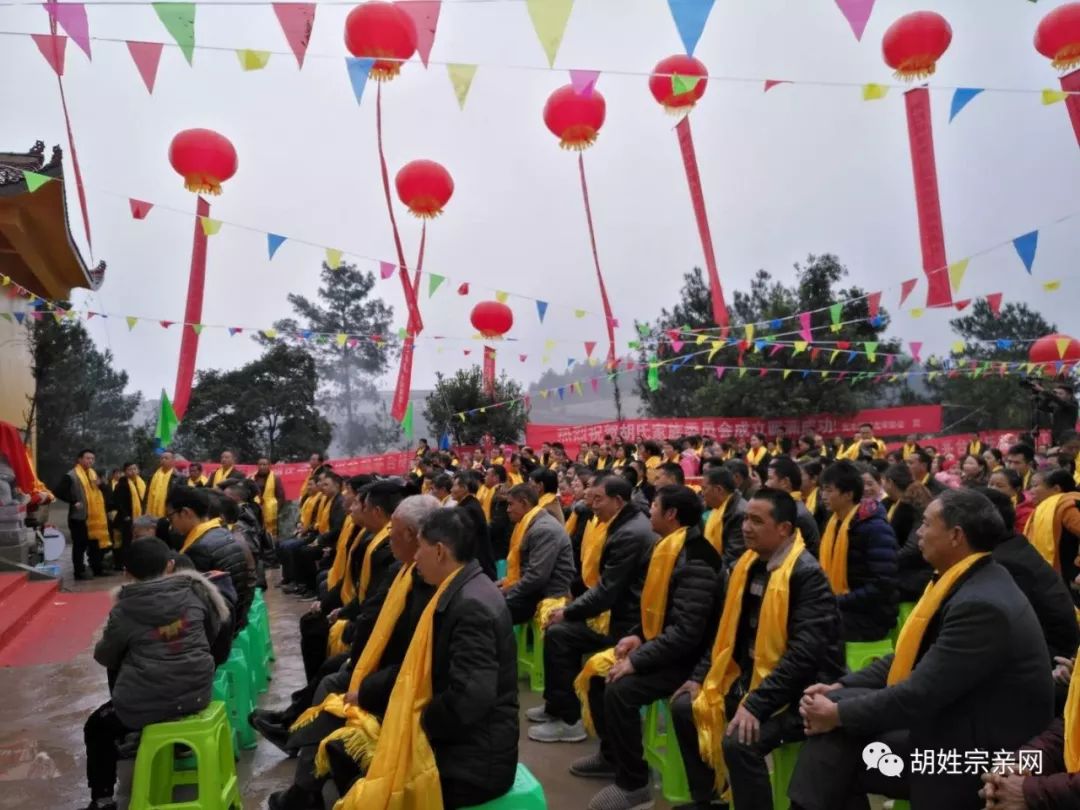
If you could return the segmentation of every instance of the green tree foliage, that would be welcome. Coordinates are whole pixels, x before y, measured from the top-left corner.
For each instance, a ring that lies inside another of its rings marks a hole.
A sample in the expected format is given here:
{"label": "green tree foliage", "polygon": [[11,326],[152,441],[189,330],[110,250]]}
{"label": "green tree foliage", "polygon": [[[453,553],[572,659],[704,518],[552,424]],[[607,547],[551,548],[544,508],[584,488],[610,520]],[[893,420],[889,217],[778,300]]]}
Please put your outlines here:
{"label": "green tree foliage", "polygon": [[[280,321],[274,325],[280,332],[301,333],[308,331],[319,335],[309,344],[316,360],[319,380],[330,415],[340,421],[339,442],[345,455],[354,455],[365,449],[383,449],[371,444],[371,436],[381,433],[373,418],[365,418],[357,404],[361,401],[375,402],[378,397],[374,381],[388,370],[390,361],[396,354],[396,342],[389,335],[394,310],[372,294],[375,282],[373,273],[360,271],[354,264],[342,263],[335,271],[324,262],[316,301],[297,294],[288,294],[288,300],[297,317]],[[365,337],[340,344],[336,337],[340,334]],[[380,336],[377,341],[370,336]]]}
{"label": "green tree foliage", "polygon": [[[944,420],[953,432],[999,429],[1028,428],[1032,423],[1031,397],[1020,385],[1020,378],[1015,372],[1001,377],[993,368],[979,372],[974,378],[968,372],[951,378],[946,372],[928,384],[935,402],[941,402],[945,406]],[[970,314],[950,320],[950,327],[966,343],[963,355],[954,355],[950,358],[953,364],[970,366],[970,360],[997,362],[1023,362],[1027,360],[1030,341],[1057,331],[1043,316],[1023,303],[1008,303],[996,317],[985,300],[979,299],[973,303]]]}
{"label": "green tree foliage", "polygon": [[126,393],[128,378],[126,372],[114,370],[111,351],[98,351],[82,323],[71,320],[56,321],[50,314],[37,319],[27,319],[36,391],[29,403],[26,428],[36,423],[38,443],[38,476],[47,486],[54,486],[73,464],[77,451],[88,447],[95,449],[99,470],[120,466],[134,451],[131,436],[132,419],[141,401],[140,393]]}
{"label": "green tree foliage", "polygon": [[270,457],[272,461],[305,459],[311,453],[324,451],[330,442],[331,426],[316,407],[318,376],[315,359],[302,347],[278,342],[267,346],[262,357],[237,369],[229,371],[210,370],[199,372],[187,412],[179,427],[174,443],[175,448],[191,459],[216,458],[223,449],[232,449],[242,462],[253,463],[261,454]]}
{"label": "green tree foliage", "polygon": [[[458,371],[450,377],[437,372],[435,389],[426,397],[424,415],[432,432],[437,435],[450,434],[454,443],[460,445],[479,444],[485,434],[490,434],[496,442],[516,442],[522,437],[528,418],[528,410],[520,399],[524,395],[521,386],[503,374],[495,382],[494,401],[484,391],[482,370],[478,365]],[[519,401],[507,406],[490,407],[492,402],[502,402],[514,399]],[[464,421],[454,414],[475,411],[472,415],[466,415]]]}
{"label": "green tree foliage", "polygon": [[[735,291],[729,308],[733,326],[726,345],[708,361],[712,338],[702,344],[679,330],[713,328],[708,287],[699,268],[687,274],[679,302],[670,310],[664,309],[653,325],[652,338],[643,338],[641,350],[642,369],[637,379],[646,415],[660,417],[696,417],[722,414],[767,417],[797,416],[824,412],[845,415],[884,400],[871,381],[884,367],[883,355],[899,348],[882,337],[890,318],[883,307],[876,322],[871,324],[865,290],[840,286],[848,271],[834,255],[809,256],[804,265],[795,264],[795,285],[784,285],[762,269],[753,277],[749,292]],[[812,311],[811,325],[816,348],[794,355],[791,342],[801,340],[795,314]],[[743,367],[793,370],[786,380],[776,371],[761,377],[757,370],[739,374],[740,356]],[[831,332],[830,304],[846,300],[839,318],[840,330]],[[658,368],[659,388],[649,384],[648,362],[667,361]],[[878,343],[876,363],[869,363],[864,343]],[[746,345],[743,324],[756,324],[754,342]],[[824,380],[816,373],[803,378],[803,369],[829,370],[831,376]],[[694,365],[730,367],[719,380],[713,367],[695,371]],[[769,336],[786,345],[774,355]],[[783,320],[780,328],[770,328],[773,320]],[[850,344],[847,349],[838,350],[835,343]],[[895,363],[893,371],[902,370],[903,364]],[[846,372],[845,380],[837,381],[840,372]]]}

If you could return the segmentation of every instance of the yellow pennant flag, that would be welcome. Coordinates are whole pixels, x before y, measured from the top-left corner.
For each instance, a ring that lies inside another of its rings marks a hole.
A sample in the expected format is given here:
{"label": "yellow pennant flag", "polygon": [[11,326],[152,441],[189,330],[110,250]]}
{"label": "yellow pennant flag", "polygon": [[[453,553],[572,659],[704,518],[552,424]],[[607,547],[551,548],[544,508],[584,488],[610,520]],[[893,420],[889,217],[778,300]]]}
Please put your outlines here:
{"label": "yellow pennant flag", "polygon": [[133,330],[139,319],[138,317],[132,316],[127,316],[126,320],[129,330]]}
{"label": "yellow pennant flag", "polygon": [[586,314],[587,314],[585,310],[575,309],[574,314],[575,318],[580,319],[584,318]]}
{"label": "yellow pennant flag", "polygon": [[754,338],[755,328],[754,324],[747,324],[745,327],[745,339],[748,343],[752,342]]}
{"label": "yellow pennant flag", "polygon": [[199,218],[203,229],[204,235],[209,236],[216,235],[220,230],[222,225],[221,221],[209,218],[210,217],[200,216]]}
{"label": "yellow pennant flag", "polygon": [[829,363],[832,364],[834,363],[840,353],[840,350],[833,350],[831,353]]}
{"label": "yellow pennant flag", "polygon": [[889,92],[889,87],[884,85],[873,83],[868,83],[862,87],[862,97],[864,101],[877,100],[885,98]]}
{"label": "yellow pennant flag", "polygon": [[1058,290],[1061,286],[1061,280],[1055,280],[1053,281],[1044,282],[1042,285],[1043,290],[1049,292]]}
{"label": "yellow pennant flag", "polygon": [[966,347],[964,341],[958,340],[953,343],[951,347],[951,351],[955,354],[960,354],[964,353]]}
{"label": "yellow pennant flag", "polygon": [[497,291],[495,296],[497,301],[501,303],[505,303],[508,298],[508,293],[504,291]]}
{"label": "yellow pennant flag", "polygon": [[1058,350],[1059,358],[1064,359],[1066,351],[1071,343],[1071,338],[1056,338],[1055,344]]}
{"label": "yellow pennant flag", "polygon": [[793,356],[801,353],[805,351],[809,344],[807,341],[794,341],[793,346],[794,347]]}
{"label": "yellow pennant flag", "polygon": [[337,270],[340,266],[343,254],[342,250],[327,248],[326,251],[326,265],[332,270]]}
{"label": "yellow pennant flag", "polygon": [[344,347],[346,343],[347,339],[347,335],[344,333],[338,333],[336,336],[336,342],[339,347]]}
{"label": "yellow pennant flag", "polygon": [[458,64],[452,63],[447,65],[448,74],[452,84],[460,109],[464,110],[465,102],[471,86],[472,82],[477,70],[477,65],[473,64]]}
{"label": "yellow pennant flag", "polygon": [[924,313],[924,309],[920,308],[913,308],[910,312],[911,318],[921,318]]}
{"label": "yellow pennant flag", "polygon": [[720,340],[713,340],[710,345],[710,352],[707,360],[711,362],[716,353],[724,347],[724,341]]}
{"label": "yellow pennant flag", "polygon": [[968,266],[969,259],[965,258],[948,266],[948,271],[951,287],[954,292],[958,291],[960,287]]}
{"label": "yellow pennant flag", "polygon": [[792,370],[790,369],[785,369],[783,372],[782,378],[786,380],[792,372]]}
{"label": "yellow pennant flag", "polygon": [[267,65],[271,56],[271,52],[267,51],[244,49],[238,49],[236,53],[242,69],[245,71],[252,71],[264,69]]}
{"label": "yellow pennant flag", "polygon": [[1043,89],[1041,95],[1041,100],[1043,105],[1051,105],[1063,101],[1069,97],[1069,92],[1051,89]]}
{"label": "yellow pennant flag", "polygon": [[589,366],[593,367],[597,366],[599,361],[596,357],[592,357],[588,359]]}
{"label": "yellow pennant flag", "polygon": [[739,370],[739,375],[737,375],[741,378],[744,377],[747,372],[747,368],[742,366]]}
{"label": "yellow pennant flag", "polygon": [[263,330],[263,334],[267,339],[272,340],[277,337],[277,330],[272,328],[270,329]]}
{"label": "yellow pennant flag", "polygon": [[706,335],[702,334],[699,334],[696,339],[695,342],[696,345],[703,345],[706,341]]}
{"label": "yellow pennant flag", "polygon": [[553,67],[556,55],[562,41],[573,6],[573,0],[526,0],[527,7],[533,26],[548,59],[549,67]]}
{"label": "yellow pennant flag", "polygon": [[544,343],[544,352],[550,352],[556,345],[556,340],[552,339],[546,339]]}

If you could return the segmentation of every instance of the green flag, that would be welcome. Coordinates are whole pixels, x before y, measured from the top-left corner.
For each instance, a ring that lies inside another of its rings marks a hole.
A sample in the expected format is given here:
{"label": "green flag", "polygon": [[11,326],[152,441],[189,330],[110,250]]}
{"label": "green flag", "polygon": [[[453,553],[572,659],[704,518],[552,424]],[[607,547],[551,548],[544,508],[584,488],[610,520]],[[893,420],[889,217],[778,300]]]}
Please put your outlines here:
{"label": "green flag", "polygon": [[23,170],[22,175],[29,191],[32,193],[36,191],[43,185],[54,178],[35,172]]}
{"label": "green flag", "polygon": [[155,435],[161,448],[168,448],[171,443],[179,421],[171,403],[164,389],[162,389],[159,410],[159,415]]}
{"label": "green flag", "polygon": [[413,403],[409,401],[406,412],[402,420],[401,425],[404,436],[407,440],[412,441],[414,433],[413,420]]}
{"label": "green flag", "polygon": [[188,63],[192,65],[195,42],[195,22],[196,4],[187,2],[160,2],[152,4],[155,11],[168,32],[172,35]]}

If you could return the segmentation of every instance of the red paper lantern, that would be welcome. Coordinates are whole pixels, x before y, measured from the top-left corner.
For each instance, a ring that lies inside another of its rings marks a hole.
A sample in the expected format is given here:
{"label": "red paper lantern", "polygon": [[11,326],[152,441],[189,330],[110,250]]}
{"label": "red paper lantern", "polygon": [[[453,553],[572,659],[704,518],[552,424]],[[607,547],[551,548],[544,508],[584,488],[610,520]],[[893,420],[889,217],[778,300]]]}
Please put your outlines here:
{"label": "red paper lantern", "polygon": [[[686,55],[673,55],[658,62],[649,80],[649,88],[656,101],[662,105],[667,112],[678,115],[682,115],[690,111],[703,96],[707,85],[707,70],[703,63],[693,57]],[[700,77],[689,92],[675,93],[675,76],[691,79],[685,84],[690,84],[694,77]]]}
{"label": "red paper lantern", "polygon": [[930,77],[935,71],[936,63],[948,48],[952,38],[952,29],[945,18],[933,11],[919,11],[904,16],[895,21],[885,32],[882,45],[884,61],[895,70],[896,77],[907,80]]}
{"label": "red paper lantern", "polygon": [[544,121],[550,131],[560,139],[560,144],[563,148],[583,151],[594,143],[604,122],[606,113],[606,104],[602,95],[594,89],[589,95],[579,94],[572,85],[565,85],[552,93],[545,105],[543,113]]}
{"label": "red paper lantern", "polygon": [[231,142],[221,134],[207,129],[189,129],[178,133],[172,140],[169,150],[169,160],[175,171],[184,177],[186,189],[192,192],[217,195],[221,193],[221,185],[236,173],[238,165],[237,153]]}
{"label": "red paper lantern", "polygon": [[415,160],[402,167],[396,175],[395,184],[399,198],[415,216],[422,218],[432,218],[438,216],[452,196],[454,189],[454,185],[451,175],[441,164],[428,160]]}
{"label": "red paper lantern", "polygon": [[1080,361],[1080,342],[1070,336],[1059,334],[1052,334],[1040,338],[1031,345],[1029,351],[1029,360],[1041,368],[1045,372],[1055,373],[1058,363],[1065,363],[1063,368],[1072,366]]}
{"label": "red paper lantern", "polygon": [[417,32],[411,17],[395,4],[378,0],[370,0],[354,8],[347,17],[345,27],[345,44],[350,53],[355,57],[375,59],[369,73],[370,77],[378,81],[387,81],[399,74],[403,62],[411,58],[417,48]]}
{"label": "red paper lantern", "polygon": [[1052,60],[1053,67],[1063,71],[1080,66],[1080,3],[1071,3],[1056,8],[1042,19],[1037,29],[1034,41],[1035,48],[1043,55]]}
{"label": "red paper lantern", "polygon": [[499,301],[484,301],[479,303],[473,308],[470,318],[471,324],[486,338],[492,338],[501,337],[513,327],[513,312],[509,307]]}

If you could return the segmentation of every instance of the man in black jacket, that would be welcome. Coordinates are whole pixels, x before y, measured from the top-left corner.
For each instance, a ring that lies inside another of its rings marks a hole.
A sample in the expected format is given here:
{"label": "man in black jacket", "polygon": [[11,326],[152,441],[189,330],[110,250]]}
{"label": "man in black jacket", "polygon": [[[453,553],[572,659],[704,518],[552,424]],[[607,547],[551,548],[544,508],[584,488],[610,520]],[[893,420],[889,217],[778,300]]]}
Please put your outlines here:
{"label": "man in black jacket", "polygon": [[480,483],[473,471],[464,470],[455,474],[449,494],[466,516],[468,525],[471,529],[476,550],[476,558],[482,569],[493,581],[497,578],[494,555],[492,551],[488,524],[482,506],[476,496]]}
{"label": "man in black jacket", "polygon": [[766,486],[790,493],[796,501],[797,514],[795,527],[801,534],[807,549],[813,556],[817,557],[820,543],[820,533],[816,520],[802,501],[802,471],[798,464],[788,456],[777,456],[768,463]]}
{"label": "man in black jacket", "polygon": [[905,460],[912,474],[913,479],[927,488],[934,497],[939,496],[946,488],[931,473],[931,467],[933,460],[931,453],[921,448],[916,450],[910,455]]}
{"label": "man in black jacket", "polygon": [[491,502],[489,524],[489,536],[493,554],[496,560],[506,559],[508,551],[510,535],[512,528],[507,512],[507,503],[505,495],[508,479],[506,469],[501,465],[495,464],[488,469],[485,475],[485,486],[490,493]]}
{"label": "man in black jacket", "polygon": [[317,594],[317,575],[320,562],[329,561],[346,515],[345,503],[341,493],[343,478],[331,471],[326,471],[319,479],[319,487],[324,497],[330,500],[329,513],[329,525],[327,529],[316,534],[307,544],[300,547],[294,552],[294,574],[295,584],[282,588],[287,593],[293,593],[303,599],[315,598]]}
{"label": "man in black jacket", "polygon": [[145,513],[146,486],[140,477],[139,465],[133,461],[124,464],[124,475],[115,485],[113,491],[113,506],[116,512],[115,524],[120,534],[120,544],[113,547],[113,563],[117,570],[124,570],[124,553],[131,544],[133,520]]}
{"label": "man in black jacket", "polygon": [[729,571],[746,549],[742,533],[742,524],[746,509],[746,502],[736,484],[733,472],[725,465],[708,466],[703,479],[702,497],[711,514],[705,519],[703,530],[705,537],[722,555],[725,569]]}
{"label": "man in black jacket", "polygon": [[[722,568],[721,556],[699,531],[702,511],[700,498],[686,486],[661,486],[653,500],[650,517],[653,530],[662,538],[654,547],[646,582],[660,582],[653,577],[667,576],[667,589],[656,594],[664,599],[663,604],[642,605],[641,620],[614,648],[615,662],[607,676],[592,677],[589,682],[588,697],[593,724],[602,744],[598,753],[576,761],[569,769],[573,775],[594,778],[614,778],[614,785],[604,788],[590,806],[635,806],[651,799],[649,768],[643,757],[641,708],[670,695],[686,679],[710,642],[707,631],[716,623],[717,584]],[[663,618],[660,628],[645,628],[646,615],[659,612]]]}
{"label": "man in black jacket", "polygon": [[[545,687],[545,705],[528,710],[527,720],[539,724],[529,730],[529,738],[541,742],[579,742],[588,738],[581,720],[581,707],[572,685],[581,668],[582,657],[610,647],[629,632],[640,621],[640,599],[650,552],[656,538],[648,518],[630,503],[633,489],[627,480],[616,475],[597,476],[591,489],[593,510],[600,521],[607,523],[607,535],[601,558],[599,582],[565,607],[553,611],[546,629],[544,651]],[[599,632],[588,622],[602,626],[603,614],[608,614],[606,632]]]}
{"label": "man in black jacket", "polygon": [[[945,492],[927,507],[919,536],[923,553],[941,579],[954,565],[970,565],[951,586],[915,641],[918,648],[910,669],[900,664],[891,679],[895,656],[889,655],[832,683],[822,682],[808,688],[799,706],[809,738],[801,751],[788,793],[796,810],[820,810],[867,806],[861,797],[868,793],[908,799],[918,810],[975,810],[983,807],[978,769],[938,765],[911,769],[913,751],[1015,751],[1046,728],[1052,716],[1053,692],[1047,647],[1033,609],[1006,569],[988,556],[970,557],[993,550],[1006,531],[994,504],[978,493],[958,488]],[[906,766],[899,777],[889,777],[863,763],[864,748],[870,741],[886,745]],[[906,635],[921,626],[908,624],[897,644],[903,648]]]}
{"label": "man in black jacket", "polygon": [[[723,702],[728,727],[712,729],[713,734],[722,734],[722,749],[735,804],[742,810],[767,810],[774,805],[765,756],[781,744],[802,739],[802,724],[796,709],[803,689],[823,678],[833,679],[844,671],[839,614],[827,580],[816,559],[805,548],[793,562],[788,586],[787,639],[783,653],[771,672],[752,689],[758,620],[769,582],[793,552],[796,514],[795,502],[787,492],[763,487],[748,502],[743,532],[748,548],[740,565],[748,565],[731,660],[740,670]],[[694,810],[709,808],[717,779],[711,765],[702,760],[692,705],[712,668],[716,629],[714,621],[710,626],[710,647],[686,682],[675,693],[671,705],[672,718],[689,781]]]}

